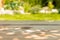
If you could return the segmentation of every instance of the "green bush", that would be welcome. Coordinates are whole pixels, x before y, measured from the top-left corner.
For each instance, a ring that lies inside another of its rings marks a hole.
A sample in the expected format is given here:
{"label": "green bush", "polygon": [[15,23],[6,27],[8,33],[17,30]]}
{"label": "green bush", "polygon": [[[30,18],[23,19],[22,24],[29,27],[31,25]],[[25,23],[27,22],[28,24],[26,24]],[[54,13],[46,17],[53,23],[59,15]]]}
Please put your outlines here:
{"label": "green bush", "polygon": [[17,10],[18,10],[20,5],[19,6],[20,2],[19,0],[8,0],[10,1],[6,0],[5,3],[4,8],[6,9]]}
{"label": "green bush", "polygon": [[30,10],[30,11],[32,14],[36,14],[40,12],[38,11],[42,8],[41,7],[40,5],[37,5],[33,6]]}
{"label": "green bush", "polygon": [[30,8],[31,10],[31,5],[29,3],[25,3],[23,4],[24,10],[25,12],[29,12]]}

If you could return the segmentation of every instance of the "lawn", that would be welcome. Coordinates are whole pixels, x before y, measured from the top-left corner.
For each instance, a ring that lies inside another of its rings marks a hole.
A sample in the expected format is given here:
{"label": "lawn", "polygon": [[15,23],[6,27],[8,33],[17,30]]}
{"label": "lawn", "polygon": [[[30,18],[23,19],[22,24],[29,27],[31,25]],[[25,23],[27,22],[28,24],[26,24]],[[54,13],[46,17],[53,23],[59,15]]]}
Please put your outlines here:
{"label": "lawn", "polygon": [[47,20],[45,21],[50,20],[52,20],[57,21],[55,20],[60,20],[60,14],[16,14],[12,15],[4,14],[5,15],[0,15],[0,20]]}

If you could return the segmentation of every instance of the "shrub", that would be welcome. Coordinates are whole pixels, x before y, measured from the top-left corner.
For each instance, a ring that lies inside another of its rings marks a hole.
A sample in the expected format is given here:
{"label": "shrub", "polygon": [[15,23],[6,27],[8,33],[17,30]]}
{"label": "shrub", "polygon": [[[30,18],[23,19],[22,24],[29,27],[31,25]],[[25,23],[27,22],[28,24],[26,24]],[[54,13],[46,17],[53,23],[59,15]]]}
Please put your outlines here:
{"label": "shrub", "polygon": [[39,13],[39,11],[41,7],[40,5],[35,5],[37,6],[33,6],[30,10],[30,12],[34,14]]}

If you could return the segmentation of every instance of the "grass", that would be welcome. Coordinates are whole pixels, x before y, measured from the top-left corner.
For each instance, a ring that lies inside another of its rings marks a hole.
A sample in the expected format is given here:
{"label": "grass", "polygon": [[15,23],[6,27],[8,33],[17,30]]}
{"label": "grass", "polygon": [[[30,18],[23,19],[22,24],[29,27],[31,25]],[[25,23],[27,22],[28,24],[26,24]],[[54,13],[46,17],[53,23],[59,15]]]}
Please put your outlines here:
{"label": "grass", "polygon": [[4,14],[5,15],[0,15],[0,20],[56,20],[54,21],[59,20],[60,20],[60,14],[16,14],[12,15]]}

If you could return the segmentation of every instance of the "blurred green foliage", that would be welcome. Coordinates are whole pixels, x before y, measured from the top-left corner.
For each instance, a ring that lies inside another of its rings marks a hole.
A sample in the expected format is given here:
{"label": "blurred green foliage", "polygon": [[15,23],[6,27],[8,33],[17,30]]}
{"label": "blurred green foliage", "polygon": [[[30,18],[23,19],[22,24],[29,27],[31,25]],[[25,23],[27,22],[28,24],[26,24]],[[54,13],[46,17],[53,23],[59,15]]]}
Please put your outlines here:
{"label": "blurred green foliage", "polygon": [[49,9],[53,9],[54,8],[53,1],[49,0],[51,1],[48,1],[48,5]]}
{"label": "blurred green foliage", "polygon": [[14,9],[18,10],[20,8],[18,8],[20,4],[20,1],[18,0],[8,0],[10,1],[6,0],[5,3],[4,7],[5,9],[9,9],[14,10]]}
{"label": "blurred green foliage", "polygon": [[55,7],[53,4],[53,1],[57,2],[56,3],[56,8],[60,8],[60,0],[8,0],[4,0],[4,7],[5,9],[14,10],[19,10],[19,7],[22,6],[23,7],[25,12],[30,12],[30,14],[23,14],[17,13],[13,15],[6,14],[4,15],[0,15],[0,20],[60,20],[60,14],[55,13],[49,14],[47,14],[43,13],[45,14],[39,13],[37,12],[42,8],[45,3],[45,1],[48,3],[48,7],[51,9]]}
{"label": "blurred green foliage", "polygon": [[32,6],[38,5],[42,5],[41,6],[45,4],[47,1],[49,4],[49,1],[52,2],[50,3],[55,2],[56,8],[60,8],[60,0],[7,0],[3,0],[6,2],[3,2],[7,5],[11,3],[11,1],[13,1],[12,5],[15,4],[18,6],[19,5],[23,5],[23,3],[27,3]]}

